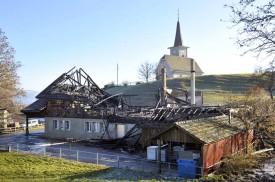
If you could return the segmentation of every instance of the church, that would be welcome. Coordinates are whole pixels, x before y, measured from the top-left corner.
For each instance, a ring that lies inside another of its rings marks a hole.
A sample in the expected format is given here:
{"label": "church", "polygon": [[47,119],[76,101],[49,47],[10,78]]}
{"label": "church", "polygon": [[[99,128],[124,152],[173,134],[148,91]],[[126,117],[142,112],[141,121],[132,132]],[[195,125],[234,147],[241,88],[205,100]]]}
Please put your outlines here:
{"label": "church", "polygon": [[[157,66],[157,75],[161,75],[161,70],[162,68],[166,68],[168,78],[175,78],[179,77],[190,76],[191,66],[191,60],[193,59],[188,57],[188,49],[189,47],[183,45],[182,41],[179,18],[178,20],[176,30],[176,34],[175,38],[174,45],[173,47],[169,47],[170,51],[170,55],[166,55],[166,54],[161,58]],[[196,75],[201,75],[204,73],[203,72],[197,63],[196,61],[195,63],[195,67]]]}

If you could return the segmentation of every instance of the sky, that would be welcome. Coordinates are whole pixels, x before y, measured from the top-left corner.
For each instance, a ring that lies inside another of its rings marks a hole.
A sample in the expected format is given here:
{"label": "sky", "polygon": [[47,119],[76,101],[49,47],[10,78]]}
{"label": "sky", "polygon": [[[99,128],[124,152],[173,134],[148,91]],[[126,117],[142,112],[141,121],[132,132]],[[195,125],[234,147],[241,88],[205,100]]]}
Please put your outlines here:
{"label": "sky", "polygon": [[252,73],[257,65],[261,65],[265,62],[251,55],[240,56],[243,50],[239,50],[234,40],[237,34],[236,28],[230,28],[230,24],[225,21],[229,19],[229,9],[224,8],[224,4],[231,4],[230,0],[195,0],[191,1],[167,0],[141,0],[137,1],[121,0],[38,0],[0,0],[0,27],[5,33],[11,46],[16,50],[16,61],[21,61],[22,67],[17,71],[20,78],[21,86],[26,90],[32,90],[41,91],[62,74],[74,67],[83,68],[100,87],[113,81],[116,82],[117,74],[117,63],[119,68],[118,75],[119,83],[124,81],[135,82],[141,80],[138,75],[139,66],[146,61],[156,64],[164,54],[169,54],[168,47],[173,46],[174,42],[178,17],[178,9],[182,37],[184,46],[189,46],[188,56],[195,59],[205,74],[219,74]]}

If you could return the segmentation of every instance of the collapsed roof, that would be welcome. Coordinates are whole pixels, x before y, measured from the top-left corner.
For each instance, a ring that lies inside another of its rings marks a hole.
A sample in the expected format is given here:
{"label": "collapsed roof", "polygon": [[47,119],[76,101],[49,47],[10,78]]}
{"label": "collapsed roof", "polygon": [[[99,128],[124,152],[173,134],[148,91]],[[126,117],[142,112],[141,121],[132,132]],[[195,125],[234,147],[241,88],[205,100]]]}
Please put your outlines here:
{"label": "collapsed roof", "polygon": [[111,106],[118,105],[118,100],[98,87],[98,86],[91,78],[82,68],[78,69],[73,68],[60,76],[40,93],[36,96],[37,100],[33,103],[27,107],[21,110],[23,113],[40,112],[46,108],[47,100],[58,100],[77,101],[82,102],[91,107],[106,107]]}
{"label": "collapsed roof", "polygon": [[40,93],[36,96],[36,98],[41,99],[49,99],[66,100],[70,100],[87,102],[91,105],[95,105],[99,104],[99,102],[105,99],[109,98],[106,102],[109,104],[117,104],[117,100],[115,98],[111,98],[110,99],[111,95],[107,93],[103,90],[98,87],[98,86],[91,78],[82,68],[74,70],[74,68],[69,71],[68,72],[63,74],[59,77],[52,83]]}
{"label": "collapsed roof", "polygon": [[[161,106],[137,108],[134,106],[127,107],[123,109],[123,101],[120,94],[112,95],[99,88],[95,82],[91,78],[83,69],[74,69],[74,68],[60,76],[40,93],[35,98],[39,99],[21,111],[26,115],[35,113],[35,116],[40,115],[40,117],[45,117],[47,110],[49,115],[54,116],[64,117],[68,116],[72,117],[72,115],[66,115],[66,112],[59,111],[60,110],[68,111],[70,114],[89,112],[92,110],[109,110],[108,117],[108,122],[133,123],[150,127],[163,127],[168,126],[177,121],[188,120],[198,118],[217,116],[223,115],[226,111],[219,107],[197,107],[191,106],[186,102],[180,99],[176,98],[169,94],[167,97],[173,100],[179,105],[175,108],[168,108],[165,106]],[[75,106],[82,107],[81,112],[72,112],[68,110],[67,106],[71,109],[75,109]],[[47,108],[47,104],[52,104],[48,101],[55,101],[59,105],[57,109],[54,105],[50,106],[54,108]],[[74,115],[74,117],[89,117],[92,115],[86,114]],[[116,112],[111,111],[110,107],[117,107]],[[50,110],[58,111],[51,114],[49,114]],[[72,104],[67,105],[68,101],[72,103]],[[65,104],[66,108],[62,106],[62,104]],[[126,105],[130,103],[124,103]],[[79,104],[74,104],[76,102]]]}

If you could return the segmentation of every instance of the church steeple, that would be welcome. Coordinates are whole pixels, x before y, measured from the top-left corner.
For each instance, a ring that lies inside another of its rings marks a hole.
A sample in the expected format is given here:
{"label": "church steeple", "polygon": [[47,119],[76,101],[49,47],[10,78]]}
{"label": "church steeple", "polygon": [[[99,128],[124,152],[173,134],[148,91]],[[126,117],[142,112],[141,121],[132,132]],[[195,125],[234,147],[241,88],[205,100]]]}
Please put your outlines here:
{"label": "church steeple", "polygon": [[182,46],[182,41],[180,27],[180,23],[178,19],[176,30],[176,34],[174,43],[174,47],[181,46]]}
{"label": "church steeple", "polygon": [[170,50],[170,55],[175,56],[183,57],[187,57],[187,49],[190,47],[183,46],[181,34],[179,18],[179,11],[178,13],[178,19],[176,29],[176,34],[174,44],[174,46],[169,48]]}

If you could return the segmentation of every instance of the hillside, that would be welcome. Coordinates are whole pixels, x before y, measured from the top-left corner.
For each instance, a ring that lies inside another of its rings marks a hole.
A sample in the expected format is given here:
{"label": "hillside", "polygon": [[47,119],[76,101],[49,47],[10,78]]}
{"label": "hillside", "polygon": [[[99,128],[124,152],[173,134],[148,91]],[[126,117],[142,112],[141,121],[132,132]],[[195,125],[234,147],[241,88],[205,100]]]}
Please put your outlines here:
{"label": "hillside", "polygon": [[[240,97],[242,95],[254,85],[248,82],[248,80],[251,74],[232,74],[228,75],[212,75],[196,76],[196,90],[202,90],[204,95],[204,103],[207,105],[225,104],[233,95]],[[138,105],[142,106],[147,105],[154,106],[156,103],[156,94],[161,86],[161,81],[156,81],[137,85],[114,87],[107,90],[106,91],[111,94],[123,93],[126,95],[138,95],[131,98],[131,105]],[[184,78],[175,78],[167,80],[167,87],[174,90],[178,91],[185,90],[190,90],[190,77],[186,77]]]}

